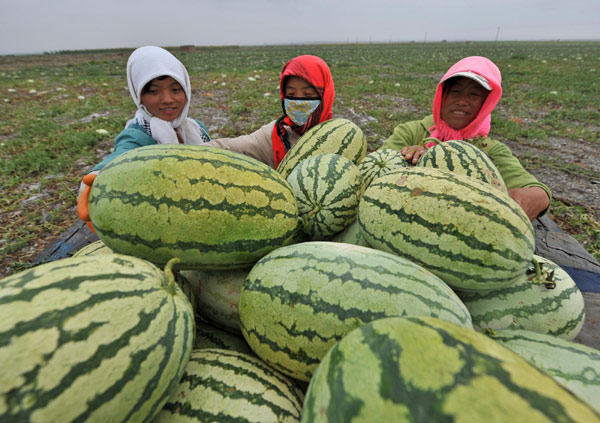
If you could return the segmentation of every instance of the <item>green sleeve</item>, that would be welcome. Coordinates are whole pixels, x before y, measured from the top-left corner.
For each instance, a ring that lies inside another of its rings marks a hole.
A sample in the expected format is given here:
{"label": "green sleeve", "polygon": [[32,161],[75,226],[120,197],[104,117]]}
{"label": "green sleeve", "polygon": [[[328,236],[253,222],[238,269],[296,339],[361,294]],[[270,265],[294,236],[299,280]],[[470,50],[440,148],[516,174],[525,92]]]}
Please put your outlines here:
{"label": "green sleeve", "polygon": [[547,194],[551,200],[551,193],[548,187],[544,184],[538,181],[533,175],[526,171],[518,159],[512,153],[506,145],[498,141],[488,138],[479,138],[469,141],[474,145],[478,147],[488,154],[498,169],[508,189],[531,187],[536,186],[542,188]]}
{"label": "green sleeve", "polygon": [[425,145],[425,140],[429,137],[429,133],[428,129],[433,125],[433,119],[431,115],[422,120],[412,121],[397,126],[392,134],[384,143],[381,148],[389,148],[397,150],[401,150],[403,147],[413,145]]}
{"label": "green sleeve", "polygon": [[143,130],[136,129],[133,127],[128,127],[121,132],[116,138],[114,144],[114,151],[110,154],[101,162],[94,167],[91,171],[101,170],[105,165],[116,157],[130,150],[144,146],[156,144],[156,141]]}

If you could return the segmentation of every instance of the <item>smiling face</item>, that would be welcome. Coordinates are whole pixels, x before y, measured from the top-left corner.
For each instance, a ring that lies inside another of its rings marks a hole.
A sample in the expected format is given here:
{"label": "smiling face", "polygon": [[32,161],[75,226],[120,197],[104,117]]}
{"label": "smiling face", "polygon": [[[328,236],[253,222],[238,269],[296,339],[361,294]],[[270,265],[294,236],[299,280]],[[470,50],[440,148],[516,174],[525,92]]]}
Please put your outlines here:
{"label": "smiling face", "polygon": [[473,121],[477,116],[489,93],[490,92],[477,82],[469,78],[463,77],[449,78],[445,83],[440,112],[442,119],[451,127],[456,130],[463,129]]}
{"label": "smiling face", "polygon": [[142,91],[141,99],[141,103],[145,106],[149,113],[158,118],[167,121],[171,121],[177,118],[181,113],[186,103],[186,96],[184,90],[176,80],[171,77],[166,77],[162,78],[156,78],[149,82]]}

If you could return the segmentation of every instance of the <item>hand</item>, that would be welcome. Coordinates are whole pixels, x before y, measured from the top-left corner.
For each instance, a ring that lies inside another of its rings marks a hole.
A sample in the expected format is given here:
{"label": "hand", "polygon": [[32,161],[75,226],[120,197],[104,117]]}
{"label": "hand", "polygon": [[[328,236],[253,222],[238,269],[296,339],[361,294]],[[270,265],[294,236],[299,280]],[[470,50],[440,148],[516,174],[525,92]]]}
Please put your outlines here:
{"label": "hand", "polygon": [[531,221],[538,217],[541,212],[547,209],[550,203],[550,200],[546,191],[539,187],[527,187],[525,188],[516,188],[508,190],[510,197],[518,203],[527,215],[530,220]]}
{"label": "hand", "polygon": [[400,154],[403,154],[405,159],[415,165],[426,150],[424,146],[418,145],[410,145],[412,146],[403,147]]}
{"label": "hand", "polygon": [[78,214],[79,218],[86,222],[87,226],[95,233],[95,231],[92,225],[89,214],[89,209],[88,204],[90,191],[96,176],[100,172],[94,171],[85,176],[82,181],[80,188],[80,193],[78,199]]}

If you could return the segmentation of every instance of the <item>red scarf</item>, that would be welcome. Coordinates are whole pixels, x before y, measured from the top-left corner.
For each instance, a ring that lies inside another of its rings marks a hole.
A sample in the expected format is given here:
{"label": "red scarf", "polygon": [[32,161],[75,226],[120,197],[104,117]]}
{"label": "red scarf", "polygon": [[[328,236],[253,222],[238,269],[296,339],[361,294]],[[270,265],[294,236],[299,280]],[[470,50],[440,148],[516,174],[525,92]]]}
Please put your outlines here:
{"label": "red scarf", "polygon": [[287,62],[282,69],[280,80],[280,96],[283,108],[285,93],[285,82],[287,77],[292,76],[296,76],[302,78],[312,85],[316,90],[321,100],[321,102],[317,108],[310,116],[307,122],[300,126],[296,125],[285,114],[285,109],[283,114],[277,120],[272,133],[272,144],[274,153],[275,167],[277,167],[287,152],[290,146],[284,126],[288,126],[299,135],[303,134],[309,129],[317,124],[328,120],[332,118],[332,109],[335,93],[333,81],[328,65],[320,57],[309,55],[302,55],[294,58]]}

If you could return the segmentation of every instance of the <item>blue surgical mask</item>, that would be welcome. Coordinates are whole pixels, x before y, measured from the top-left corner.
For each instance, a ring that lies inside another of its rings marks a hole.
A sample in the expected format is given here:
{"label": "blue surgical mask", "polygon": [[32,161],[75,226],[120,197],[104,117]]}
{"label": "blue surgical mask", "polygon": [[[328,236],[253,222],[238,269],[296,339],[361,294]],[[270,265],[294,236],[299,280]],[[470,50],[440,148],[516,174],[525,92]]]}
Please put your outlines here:
{"label": "blue surgical mask", "polygon": [[321,102],[321,99],[308,99],[286,98],[284,100],[284,107],[286,115],[297,125],[301,126],[305,124],[313,112],[317,109]]}

